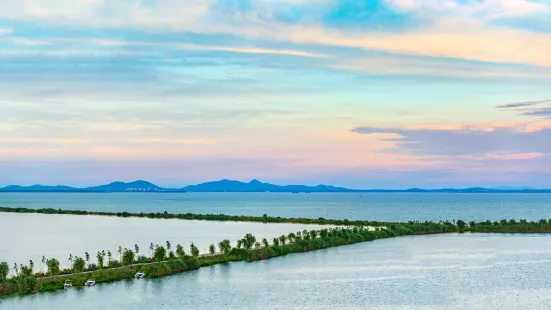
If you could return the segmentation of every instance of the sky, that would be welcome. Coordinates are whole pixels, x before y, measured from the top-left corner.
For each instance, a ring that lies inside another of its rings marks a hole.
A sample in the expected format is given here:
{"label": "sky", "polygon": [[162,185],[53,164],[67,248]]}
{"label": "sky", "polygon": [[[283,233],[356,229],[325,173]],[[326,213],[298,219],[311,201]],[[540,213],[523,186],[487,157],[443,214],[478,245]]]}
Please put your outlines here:
{"label": "sky", "polygon": [[247,181],[254,178],[278,184],[330,184],[355,188],[464,187],[478,186],[551,188],[551,0],[57,0],[0,0],[0,185],[63,184],[79,186],[146,179],[162,186],[180,186],[225,178]]}

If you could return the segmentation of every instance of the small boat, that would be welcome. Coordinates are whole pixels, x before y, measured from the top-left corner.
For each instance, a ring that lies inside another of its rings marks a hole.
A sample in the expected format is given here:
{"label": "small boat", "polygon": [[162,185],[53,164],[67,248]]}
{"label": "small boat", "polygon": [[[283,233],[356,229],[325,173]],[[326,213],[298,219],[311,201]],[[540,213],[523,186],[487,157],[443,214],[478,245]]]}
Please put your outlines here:
{"label": "small boat", "polygon": [[134,277],[138,279],[142,279],[145,275],[145,273],[141,272],[137,272],[139,273],[136,273]]}
{"label": "small boat", "polygon": [[68,289],[72,287],[72,282],[68,280],[66,281],[65,281],[64,285],[64,289]]}
{"label": "small boat", "polygon": [[89,287],[94,286],[95,286],[96,282],[95,280],[88,280],[84,285]]}

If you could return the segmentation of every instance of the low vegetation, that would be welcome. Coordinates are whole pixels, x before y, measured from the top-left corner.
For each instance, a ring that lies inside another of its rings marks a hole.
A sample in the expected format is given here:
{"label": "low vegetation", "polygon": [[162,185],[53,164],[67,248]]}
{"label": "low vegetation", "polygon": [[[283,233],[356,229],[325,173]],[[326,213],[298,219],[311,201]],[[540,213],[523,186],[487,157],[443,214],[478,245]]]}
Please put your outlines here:
{"label": "low vegetation", "polygon": [[[277,222],[320,224],[328,224],[347,223],[342,227],[327,228],[316,230],[306,230],[294,232],[272,239],[271,243],[266,239],[259,240],[253,234],[247,234],[237,242],[234,248],[227,239],[211,245],[208,253],[201,254],[198,248],[192,243],[188,253],[179,243],[174,249],[169,241],[162,245],[150,244],[147,256],[141,255],[139,247],[135,245],[133,249],[120,247],[116,253],[99,251],[94,255],[95,259],[87,252],[81,257],[70,254],[67,261],[70,268],[61,270],[58,259],[42,257],[42,270],[37,271],[33,261],[11,267],[5,262],[0,262],[0,297],[52,291],[63,289],[64,281],[71,281],[74,287],[84,286],[87,279],[94,279],[98,283],[103,283],[132,278],[139,271],[145,273],[146,277],[154,278],[197,269],[202,267],[228,263],[234,261],[246,261],[251,262],[294,253],[305,252],[337,246],[407,235],[437,234],[454,232],[533,233],[551,233],[551,220],[541,220],[536,222],[509,220],[477,222],[468,223],[464,221],[387,223],[365,221],[289,219],[284,218],[216,215],[184,215],[161,213],[144,215],[140,214],[122,215],[111,213],[43,209],[39,210],[27,209],[0,208],[0,212],[95,215],[121,216],[125,217],[132,216],[154,218],[171,218],[213,220],[234,220],[270,223]],[[373,224],[380,227],[372,228]]]}

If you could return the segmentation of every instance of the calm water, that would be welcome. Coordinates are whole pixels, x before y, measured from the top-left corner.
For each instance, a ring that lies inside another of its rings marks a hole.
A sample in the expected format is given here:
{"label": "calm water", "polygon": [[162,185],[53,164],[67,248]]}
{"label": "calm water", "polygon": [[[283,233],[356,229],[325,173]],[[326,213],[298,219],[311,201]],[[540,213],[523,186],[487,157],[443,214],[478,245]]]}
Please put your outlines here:
{"label": "calm water", "polygon": [[551,194],[469,194],[425,193],[316,193],[308,194],[274,193],[179,193],[175,194],[137,193],[86,194],[56,193],[0,193],[0,206],[17,207],[75,209],[99,211],[124,211],[133,212],[208,213],[240,215],[261,215],[265,213],[271,216],[316,218],[321,217],[339,219],[358,219],[388,221],[429,220],[450,220],[454,219],[475,220],[497,220],[502,218],[531,219],[551,218]]}
{"label": "calm water", "polygon": [[507,235],[467,234],[405,237],[377,241],[289,256],[253,263],[235,263],[225,266],[218,266],[156,280],[143,280],[113,283],[86,289],[9,299],[0,302],[1,310],[46,309],[191,309],[482,309],[551,309],[551,235]]}
{"label": "calm water", "polygon": [[276,237],[300,230],[309,229],[319,229],[318,225],[244,223],[234,222],[219,222],[125,218],[90,216],[23,214],[0,213],[0,261],[9,262],[12,267],[14,262],[28,264],[31,258],[34,262],[36,267],[40,269],[42,256],[57,258],[62,266],[68,266],[67,260],[70,253],[84,258],[85,252],[90,252],[91,261],[95,262],[96,251],[109,250],[118,258],[118,246],[134,249],[134,245],[138,244],[141,255],[149,255],[149,246],[151,242],[164,245],[167,240],[171,242],[173,249],[179,242],[189,254],[190,243],[194,242],[201,252],[206,253],[209,245],[225,239],[231,240],[233,245],[247,233],[252,233],[259,239]]}

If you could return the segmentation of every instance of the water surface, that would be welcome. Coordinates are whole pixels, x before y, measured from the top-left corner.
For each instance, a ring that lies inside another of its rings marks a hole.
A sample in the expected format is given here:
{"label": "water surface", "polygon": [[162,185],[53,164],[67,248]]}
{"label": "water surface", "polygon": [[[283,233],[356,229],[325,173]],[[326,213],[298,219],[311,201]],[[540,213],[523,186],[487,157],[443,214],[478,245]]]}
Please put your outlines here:
{"label": "water surface", "polygon": [[0,236],[0,261],[9,262],[12,267],[14,262],[28,264],[29,260],[33,260],[38,269],[42,269],[41,259],[43,255],[49,258],[53,257],[59,260],[62,266],[69,266],[67,261],[69,254],[85,257],[85,252],[89,252],[92,262],[96,262],[96,251],[111,251],[115,258],[119,258],[118,247],[134,249],[135,244],[139,245],[140,255],[150,255],[149,247],[151,243],[165,245],[167,239],[171,244],[173,250],[179,242],[189,254],[191,241],[199,248],[202,253],[207,253],[209,244],[215,244],[224,239],[229,239],[233,245],[247,233],[253,233],[258,239],[265,238],[272,239],[288,233],[306,229],[319,229],[319,225],[284,224],[271,224],[236,222],[225,222],[153,219],[139,218],[124,218],[97,216],[58,215],[4,213],[0,213],[0,225],[2,232]]}
{"label": "water surface", "polygon": [[507,218],[537,220],[543,218],[551,219],[551,194],[547,194],[457,193],[313,193],[309,194],[275,193],[95,193],[0,193],[0,206],[13,207],[71,209],[98,211],[132,212],[207,213],[238,215],[252,215],[261,216],[266,213],[271,216],[343,219],[354,219],[388,221],[431,220],[450,220],[457,219],[482,221],[487,219],[496,220]]}
{"label": "water surface", "polygon": [[94,288],[8,299],[0,302],[0,308],[13,310],[36,309],[155,309],[392,309],[551,309],[551,235],[449,234],[443,235],[400,237],[287,256],[253,263],[242,262],[206,268],[161,279],[120,282],[98,286]]}

